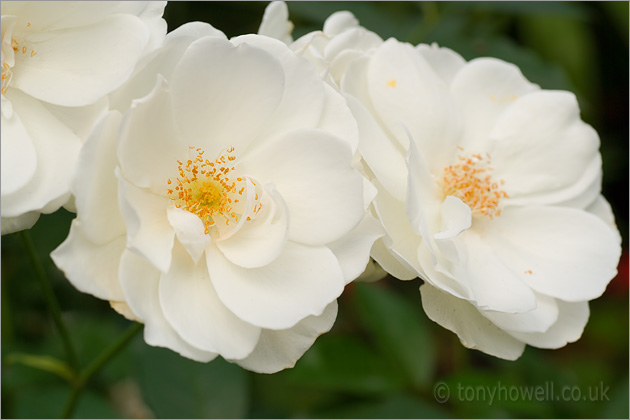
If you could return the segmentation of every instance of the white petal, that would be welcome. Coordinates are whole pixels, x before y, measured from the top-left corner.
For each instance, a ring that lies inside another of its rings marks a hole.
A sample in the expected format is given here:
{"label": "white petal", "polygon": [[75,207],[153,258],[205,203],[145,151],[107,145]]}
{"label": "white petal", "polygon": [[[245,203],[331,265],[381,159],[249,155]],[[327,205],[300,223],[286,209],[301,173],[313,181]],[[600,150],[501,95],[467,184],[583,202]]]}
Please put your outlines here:
{"label": "white petal", "polygon": [[462,232],[470,228],[472,223],[472,216],[470,208],[458,198],[451,196],[447,196],[444,201],[441,207],[442,224],[442,228],[441,232],[434,235],[435,239],[449,239],[458,235]]}
{"label": "white petal", "polygon": [[174,256],[170,271],[160,277],[159,291],[160,303],[169,322],[183,339],[195,347],[208,351],[219,353],[225,358],[241,359],[249,355],[258,341],[261,329],[240,319],[225,306],[219,298],[209,277],[205,259],[198,264],[194,264],[183,249],[176,245],[174,249]]}
{"label": "white petal", "polygon": [[525,345],[500,329],[489,320],[482,316],[472,304],[442,292],[427,284],[420,286],[423,307],[429,318],[452,332],[456,333],[463,345],[468,348],[475,349],[502,359],[515,360],[519,358],[523,352]]}
{"label": "white petal", "polygon": [[116,154],[117,135],[122,117],[118,111],[111,111],[100,120],[81,150],[77,165],[77,175],[74,179],[72,189],[75,196],[75,204],[83,221],[82,226],[85,236],[95,243],[102,243],[109,242],[115,237],[125,234],[126,230],[118,205],[118,182],[115,175],[115,169],[118,164]]}
{"label": "white petal", "polygon": [[368,88],[371,99],[378,116],[400,144],[406,149],[409,143],[408,135],[403,127],[407,128],[418,145],[421,152],[432,158],[427,162],[433,174],[443,169],[450,160],[461,137],[461,125],[462,121],[459,110],[445,85],[418,51],[408,44],[400,43],[393,39],[389,39],[376,50],[367,71]]}
{"label": "white petal", "polygon": [[557,321],[545,333],[523,333],[509,332],[513,337],[530,345],[541,348],[554,349],[562,347],[569,343],[577,341],[581,336],[589,317],[589,307],[588,302],[578,302],[572,303],[559,300],[557,302],[559,312],[559,316]]}
{"label": "white petal", "polygon": [[10,118],[6,118],[3,112],[0,125],[1,133],[1,167],[2,192],[3,196],[17,191],[28,183],[34,175],[37,167],[37,156],[35,148],[31,139],[18,114],[14,112]]}
{"label": "white petal", "polygon": [[340,239],[326,245],[333,252],[338,259],[343,272],[346,284],[354,280],[365,270],[370,258],[370,251],[375,241],[384,235],[384,229],[380,223],[367,212],[363,219],[355,229]]}
{"label": "white petal", "polygon": [[248,268],[260,267],[269,264],[280,255],[288,239],[289,213],[286,204],[273,185],[267,185],[261,201],[263,206],[261,211],[257,214],[255,219],[245,222],[239,231],[225,240],[216,241],[217,246],[229,261],[241,267]]}
{"label": "white petal", "polygon": [[[256,134],[261,139],[269,138],[274,139],[286,133],[296,129],[311,128],[316,128],[325,108],[326,95],[325,86],[312,63],[297,55],[285,45],[276,40],[256,35],[244,35],[231,39],[230,43],[237,45],[246,44],[253,47],[259,48],[272,55],[282,66],[284,74],[284,90],[282,99],[273,115]],[[264,142],[252,143],[252,147],[264,147]]]}
{"label": "white petal", "polygon": [[344,98],[329,85],[325,85],[325,102],[322,115],[317,127],[341,138],[346,140],[350,145],[354,154],[359,146],[359,130],[357,123]]}
{"label": "white petal", "polygon": [[168,221],[167,208],[171,205],[171,201],[165,197],[156,195],[146,190],[139,188],[128,182],[117,172],[119,184],[119,204],[120,210],[127,227],[127,235],[128,247],[144,257],[163,273],[168,272],[171,262],[175,231]]}
{"label": "white petal", "polygon": [[351,28],[357,27],[359,25],[359,21],[356,18],[351,12],[347,11],[339,11],[330,15],[325,21],[323,27],[323,31],[325,35],[332,36],[337,35]]}
{"label": "white petal", "polygon": [[289,20],[288,9],[286,3],[282,1],[272,1],[266,6],[263,16],[261,24],[258,30],[258,34],[277,39],[286,44],[290,44],[293,40],[291,34],[294,28],[293,23]]}
{"label": "white petal", "polygon": [[293,327],[285,330],[263,330],[258,343],[253,352],[245,359],[234,361],[245,369],[260,373],[274,373],[284,369],[294,367],[296,362],[312,345],[318,336],[329,331],[333,326],[337,313],[337,302],[334,301],[326,307],[325,311],[319,316],[310,316],[305,318]]}
{"label": "white petal", "polygon": [[[10,99],[15,113],[19,116],[32,142],[37,154],[37,169],[29,182],[17,191],[11,194],[6,194],[3,187],[1,204],[3,217],[14,217],[33,210],[41,210],[47,212],[51,212],[56,210],[65,203],[70,195],[70,185],[71,179],[75,172],[75,165],[81,145],[80,139],[67,127],[58,120],[36,100],[13,88],[7,95]],[[49,206],[54,201],[57,207]]]}
{"label": "white petal", "polygon": [[620,233],[617,226],[615,222],[615,217],[611,206],[605,198],[601,194],[585,209],[589,212],[595,215],[611,227],[613,231],[618,237],[618,242],[621,243]]}
{"label": "white petal", "polygon": [[162,17],[164,13],[165,6],[167,5],[167,1],[120,1],[114,13],[129,13],[140,18],[146,26],[149,31],[149,40],[145,48],[145,52],[150,51],[162,45],[167,29],[167,23]]}
{"label": "white petal", "polygon": [[517,66],[498,59],[485,57],[470,61],[455,75],[450,88],[451,92],[458,102],[465,122],[465,128],[459,145],[471,153],[477,153],[487,150],[487,142],[498,117],[520,97],[538,89],[538,86],[527,81]]}
{"label": "white petal", "polygon": [[28,212],[16,217],[1,217],[1,234],[3,235],[12,233],[31,228],[35,224],[39,218],[40,214],[39,212]]}
{"label": "white petal", "polygon": [[389,248],[384,238],[378,238],[375,242],[371,250],[371,256],[387,273],[400,280],[409,280],[417,278],[418,274],[412,267],[396,254],[394,254]]}
{"label": "white petal", "polygon": [[[574,95],[567,92],[555,91],[540,91],[525,96],[518,100],[501,115],[491,135],[491,142],[488,149],[495,169],[494,176],[505,181],[504,189],[510,197],[510,202],[514,204],[536,203],[543,204],[564,202],[580,195],[597,180],[601,170],[601,158],[598,152],[599,139],[592,127],[581,121],[577,101]],[[598,181],[594,193],[593,199],[599,194]]]}
{"label": "white petal", "polygon": [[391,195],[400,201],[405,201],[407,183],[407,166],[405,162],[405,154],[402,148],[396,143],[390,140],[367,109],[355,97],[346,96],[347,103],[357,121],[359,130],[359,148],[363,158],[378,180]]}
{"label": "white petal", "polygon": [[123,174],[137,186],[151,189],[154,193],[166,195],[168,186],[167,182],[169,178],[178,176],[177,159],[185,159],[189,153],[189,146],[199,146],[195,144],[184,144],[176,128],[172,112],[171,97],[164,78],[160,77],[151,93],[145,97],[134,102],[131,110],[127,113],[120,130],[120,138],[118,150],[118,156]]}
{"label": "white petal", "polygon": [[170,205],[167,209],[167,216],[170,223],[174,230],[179,241],[190,255],[196,265],[203,253],[211,241],[210,235],[205,233],[205,227],[202,221],[197,215]]}
{"label": "white petal", "polygon": [[[474,228],[468,230],[452,240],[456,247],[461,262],[454,266],[452,274],[459,282],[467,285],[472,293],[471,300],[481,309],[513,313],[520,313],[532,310],[536,307],[536,297],[529,284],[519,275],[518,270],[499,256],[488,242],[488,236],[486,232],[480,233]],[[442,240],[446,243],[451,240]],[[440,244],[440,248],[444,245]]]}
{"label": "white petal", "polygon": [[243,153],[272,115],[281,101],[285,85],[284,71],[279,61],[269,53],[258,48],[243,43],[236,47],[229,42],[219,37],[204,37],[192,43],[182,57],[173,74],[171,86],[175,118],[183,137],[192,142],[200,142],[194,146],[203,148],[209,156],[216,156],[229,145],[236,147],[236,153]]}
{"label": "white petal", "polygon": [[538,292],[564,300],[574,302],[594,299],[603,293],[608,283],[616,274],[616,269],[621,251],[618,234],[599,218],[583,210],[560,207],[542,207],[530,206],[523,208],[506,208],[501,216],[488,223],[485,238],[498,256],[531,287]]}
{"label": "white petal", "polygon": [[112,92],[109,96],[112,108],[125,112],[130,106],[131,102],[135,99],[141,98],[150,93],[153,89],[159,74],[167,80],[171,80],[172,74],[176,66],[189,45],[196,40],[205,36],[215,36],[227,39],[224,34],[207,23],[201,22],[189,22],[168,33],[163,45],[157,50],[143,58],[138,64],[134,72],[123,86]]}
{"label": "white petal", "polygon": [[123,253],[120,263],[119,277],[124,294],[126,303],[136,316],[145,324],[144,333],[144,339],[149,345],[169,348],[185,357],[202,362],[207,362],[217,357],[216,353],[201,350],[184,341],[167,320],[159,301],[159,292],[160,272],[143,258],[127,250]]}
{"label": "white petal", "polygon": [[72,222],[69,234],[65,241],[51,253],[51,258],[75,287],[82,292],[91,294],[101,299],[119,301],[125,300],[118,279],[118,268],[120,259],[125,247],[125,236],[119,236],[104,244],[95,244],[84,234],[81,221],[76,219]]}
{"label": "white petal", "polygon": [[[379,219],[383,225],[388,236],[385,243],[397,259],[402,261],[406,268],[415,271],[416,276],[423,271],[418,263],[416,254],[418,247],[421,243],[422,239],[414,230],[408,219],[405,209],[405,203],[399,201],[390,195],[376,182],[374,183],[380,191],[374,202],[374,206]],[[373,254],[374,258],[381,262],[378,254]],[[388,268],[384,267],[388,272]]]}
{"label": "white petal", "polygon": [[500,328],[509,332],[536,333],[544,333],[557,321],[559,312],[556,300],[548,296],[541,294],[536,294],[536,308],[531,311],[523,313],[513,314],[491,311],[480,311],[482,314]]}
{"label": "white petal", "polygon": [[240,168],[244,174],[251,175],[265,183],[274,183],[288,206],[291,220],[289,228],[289,239],[303,243],[315,245],[324,244],[338,239],[356,226],[363,216],[363,177],[351,167],[352,155],[348,143],[321,130],[301,130],[292,132],[272,143],[266,148],[255,153],[249,154],[240,161]]}
{"label": "white petal", "polygon": [[281,255],[267,266],[251,269],[242,268],[231,263],[213,246],[206,252],[211,280],[222,302],[240,318],[254,325],[271,329],[285,329],[291,327],[308,315],[320,315],[328,304],[337,298],[341,293],[345,284],[342,271],[334,254],[324,246],[314,247],[288,241]]}
{"label": "white petal", "polygon": [[108,97],[104,97],[94,103],[86,106],[76,107],[65,107],[48,103],[42,103],[48,111],[56,117],[60,121],[69,127],[77,136],[83,140],[87,138],[96,123],[108,110],[109,102]]}
{"label": "white petal", "polygon": [[453,79],[459,70],[460,70],[465,66],[466,62],[459,54],[449,48],[439,47],[435,43],[431,45],[423,44],[416,45],[416,49],[430,65],[434,71],[448,87],[451,84]]}
{"label": "white petal", "polygon": [[[58,105],[69,106],[80,106],[92,103],[122,84],[131,73],[148,40],[148,30],[139,18],[122,14],[105,17],[97,23],[27,36],[24,41],[29,48],[26,54],[16,54],[16,64],[13,70],[12,87],[17,88],[38,99]],[[35,51],[36,55],[31,55],[30,51]]]}

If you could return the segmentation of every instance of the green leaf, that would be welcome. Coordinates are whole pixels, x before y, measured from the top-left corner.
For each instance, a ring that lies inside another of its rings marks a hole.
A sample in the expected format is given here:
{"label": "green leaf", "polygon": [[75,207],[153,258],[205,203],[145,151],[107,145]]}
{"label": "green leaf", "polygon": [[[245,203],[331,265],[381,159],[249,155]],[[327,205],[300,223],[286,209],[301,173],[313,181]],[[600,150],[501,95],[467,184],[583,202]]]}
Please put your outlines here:
{"label": "green leaf", "polygon": [[185,358],[170,350],[143,345],[137,355],[138,381],[147,404],[159,418],[242,418],[247,414],[248,400],[248,389],[245,371],[236,365],[217,359],[209,363],[199,363]]}
{"label": "green leaf", "polygon": [[422,311],[418,288],[411,287],[413,296],[410,300],[386,287],[384,283],[368,284],[356,283],[355,304],[360,323],[371,334],[375,345],[383,356],[392,361],[414,385],[422,386],[428,384],[432,375],[435,362],[435,354],[427,328],[428,320]]}
{"label": "green leaf", "polygon": [[428,402],[406,394],[396,394],[383,399],[367,400],[356,403],[344,404],[325,410],[315,413],[318,418],[396,418],[448,418],[451,416],[433,401]]}
{"label": "green leaf", "polygon": [[50,356],[32,355],[20,353],[13,353],[8,355],[7,355],[5,360],[7,364],[20,364],[45,371],[58,375],[69,382],[74,382],[75,376],[68,364],[60,360]]}
{"label": "green leaf", "polygon": [[400,389],[403,384],[403,378],[388,362],[362,341],[352,336],[337,336],[330,334],[320,338],[316,344],[304,355],[295,368],[287,373],[287,377],[293,384],[335,392],[343,392],[355,394],[372,394],[385,393]]}
{"label": "green leaf", "polygon": [[[59,386],[43,386],[25,389],[20,391],[12,402],[13,413],[13,418],[58,418],[68,397],[69,391],[69,387]],[[85,391],[82,395],[78,403],[77,408],[74,414],[74,418],[120,418],[120,414],[116,412],[105,396],[89,391]],[[3,417],[6,418],[3,407]]]}

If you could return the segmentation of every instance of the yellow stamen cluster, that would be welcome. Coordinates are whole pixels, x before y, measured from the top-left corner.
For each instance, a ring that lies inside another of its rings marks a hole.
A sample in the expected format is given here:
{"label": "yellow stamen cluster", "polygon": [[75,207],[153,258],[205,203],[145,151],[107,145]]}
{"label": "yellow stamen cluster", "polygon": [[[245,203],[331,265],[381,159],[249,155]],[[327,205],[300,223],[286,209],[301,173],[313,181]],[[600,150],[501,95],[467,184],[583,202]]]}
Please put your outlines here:
{"label": "yellow stamen cluster", "polygon": [[[10,82],[12,77],[11,66],[7,63],[3,61],[1,65],[1,93],[6,94]],[[20,43],[16,40],[12,38],[11,41],[11,47],[16,54],[19,50],[24,55],[28,54],[32,59],[37,53],[34,49],[30,49],[25,45],[20,47]],[[26,24],[28,28],[31,26],[30,22]]]}
{"label": "yellow stamen cluster", "polygon": [[[203,158],[204,151],[199,148],[190,147],[190,151],[195,151],[198,155],[193,159],[188,159],[185,164],[177,159],[179,175],[175,180],[168,179],[169,187],[167,191],[169,198],[175,202],[175,206],[198,216],[204,224],[206,234],[210,234],[210,229],[219,223],[223,223],[227,226],[234,222],[238,223],[242,214],[243,195],[246,188],[245,178],[238,177],[232,178],[230,173],[235,170],[234,162],[237,158],[233,155],[234,147],[229,148],[213,161]],[[256,204],[253,213],[258,213],[262,207],[256,194]],[[246,221],[251,219],[246,215]],[[170,187],[174,184],[174,188]]]}
{"label": "yellow stamen cluster", "polygon": [[[501,198],[507,198],[508,196],[506,192],[500,189],[500,185],[504,185],[504,181],[500,180],[499,182],[493,181],[491,174],[493,170],[490,166],[490,155],[485,157],[479,154],[474,154],[465,156],[458,156],[458,163],[449,166],[444,169],[444,174],[442,179],[444,195],[446,196],[450,195],[458,198],[468,205],[473,213],[480,213],[491,218],[495,216],[500,216],[501,212],[499,206]],[[458,149],[463,150],[459,145]]]}

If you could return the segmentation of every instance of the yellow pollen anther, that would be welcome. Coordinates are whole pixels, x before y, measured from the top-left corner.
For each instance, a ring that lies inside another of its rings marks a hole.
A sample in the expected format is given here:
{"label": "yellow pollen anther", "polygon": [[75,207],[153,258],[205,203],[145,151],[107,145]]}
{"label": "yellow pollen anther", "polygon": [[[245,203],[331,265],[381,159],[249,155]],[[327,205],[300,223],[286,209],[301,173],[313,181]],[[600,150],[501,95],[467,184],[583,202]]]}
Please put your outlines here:
{"label": "yellow pollen anther", "polygon": [[[488,155],[485,159],[481,154],[474,154],[466,156],[458,156],[458,163],[449,166],[444,169],[442,180],[444,196],[453,196],[458,198],[468,205],[473,213],[479,213],[492,218],[501,214],[500,204],[501,198],[508,198],[508,194],[499,188],[499,184],[504,185],[504,180],[494,181],[491,174],[493,169],[490,165],[490,159]],[[457,146],[458,149],[463,151],[463,147]]]}
{"label": "yellow pollen anther", "polygon": [[396,87],[396,83],[397,83],[395,79],[393,79],[389,81],[385,84],[389,87],[393,87],[392,88]]}
{"label": "yellow pollen anther", "polygon": [[[213,168],[214,163],[202,158],[204,150],[190,146],[189,150],[197,153],[195,158],[187,159],[185,165],[181,160],[177,160],[179,175],[175,180],[177,184],[174,190],[167,188],[167,194],[174,203],[176,207],[194,214],[202,220],[206,234],[210,234],[212,228],[219,231],[232,229],[230,222],[238,223],[245,209],[241,204],[236,208],[231,207],[240,201],[235,198],[236,194],[242,195],[246,187],[246,178],[240,177],[236,178],[237,183],[230,178],[230,173],[236,167],[221,167],[220,172]],[[236,160],[236,156],[232,155],[235,147],[230,147],[214,161],[220,163],[227,159],[231,161]],[[262,206],[256,193],[254,213],[260,210]],[[173,181],[169,178],[167,182],[170,186]],[[218,220],[222,223],[217,225]]]}

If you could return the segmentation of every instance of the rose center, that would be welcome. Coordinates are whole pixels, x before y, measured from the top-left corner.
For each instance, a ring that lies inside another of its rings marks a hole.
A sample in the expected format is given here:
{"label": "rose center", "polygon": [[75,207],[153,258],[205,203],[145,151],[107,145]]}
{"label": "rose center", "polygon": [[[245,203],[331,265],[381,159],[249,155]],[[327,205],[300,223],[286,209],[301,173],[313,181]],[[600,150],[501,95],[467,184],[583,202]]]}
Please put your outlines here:
{"label": "rose center", "polygon": [[[249,220],[259,212],[262,207],[259,195],[256,191],[256,183],[244,177],[234,176],[236,155],[232,146],[212,161],[203,157],[204,151],[198,148],[190,147],[198,155],[193,159],[189,159],[184,163],[178,160],[179,177],[168,180],[169,186],[167,190],[168,196],[174,203],[176,207],[197,215],[201,220],[205,228],[205,233],[222,236],[231,230],[241,225],[243,221]],[[247,194],[250,188],[253,194]]]}
{"label": "rose center", "polygon": [[[9,86],[13,75],[12,70],[18,57],[22,56],[31,58],[38,54],[37,52],[23,40],[19,41],[12,36],[13,30],[13,25],[7,20],[7,24],[11,28],[2,30],[2,38],[0,42],[1,48],[1,63],[0,67],[1,71],[1,93],[5,95]],[[31,27],[31,23],[27,22],[25,30],[27,30]],[[3,26],[5,21],[3,18]]]}
{"label": "rose center", "polygon": [[[490,155],[483,156],[479,154],[458,155],[458,162],[445,168],[442,180],[444,196],[453,196],[458,198],[470,207],[473,214],[481,214],[492,218],[501,214],[501,200],[509,196],[501,188],[506,182],[493,179]],[[457,147],[463,151],[461,147]]]}

